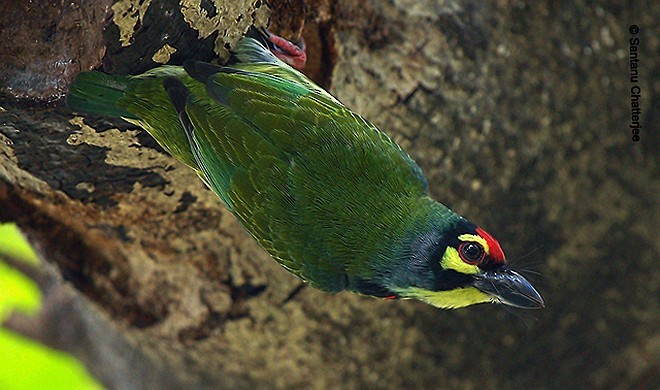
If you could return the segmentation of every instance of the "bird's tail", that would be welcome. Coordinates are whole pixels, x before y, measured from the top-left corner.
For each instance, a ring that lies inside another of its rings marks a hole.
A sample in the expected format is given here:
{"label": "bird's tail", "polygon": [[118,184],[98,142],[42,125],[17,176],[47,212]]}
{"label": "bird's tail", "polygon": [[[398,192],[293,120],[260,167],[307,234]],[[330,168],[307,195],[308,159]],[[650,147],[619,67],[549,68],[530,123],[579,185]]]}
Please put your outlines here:
{"label": "bird's tail", "polygon": [[138,76],[125,76],[104,74],[96,71],[79,73],[70,87],[65,101],[71,110],[81,112],[119,117],[144,129],[170,154],[192,168],[197,169],[197,164],[192,153],[188,139],[181,125],[177,114],[163,86],[163,81],[168,77],[181,78],[190,85],[196,82],[186,74],[184,68],[169,66],[161,66]]}
{"label": "bird's tail", "polygon": [[121,101],[124,96],[131,81],[130,76],[110,75],[95,71],[79,73],[69,89],[66,99],[67,105],[74,111],[106,115],[131,119],[138,119],[138,117],[120,106]]}

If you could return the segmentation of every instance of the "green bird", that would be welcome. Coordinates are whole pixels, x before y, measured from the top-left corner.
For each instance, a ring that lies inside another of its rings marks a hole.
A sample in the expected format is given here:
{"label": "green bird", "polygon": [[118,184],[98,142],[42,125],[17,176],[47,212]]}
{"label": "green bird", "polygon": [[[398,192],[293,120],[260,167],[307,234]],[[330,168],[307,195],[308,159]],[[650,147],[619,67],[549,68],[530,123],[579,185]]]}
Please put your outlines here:
{"label": "green bird", "polygon": [[299,65],[302,57],[294,45],[272,34],[265,35],[269,48],[253,37],[243,37],[234,49],[235,62],[222,67],[192,60],[180,66],[161,66],[139,76],[109,75],[94,71],[79,74],[70,88],[66,101],[72,110],[120,117],[148,131],[167,152],[197,172],[249,234],[282,266],[316,289],[334,293],[344,290],[385,299],[416,299],[441,308],[457,308],[485,302],[501,303],[520,308],[543,308],[543,299],[527,280],[509,267],[499,243],[487,232],[428,196],[428,182],[417,164],[403,149],[366,119],[353,112],[286,62]]}

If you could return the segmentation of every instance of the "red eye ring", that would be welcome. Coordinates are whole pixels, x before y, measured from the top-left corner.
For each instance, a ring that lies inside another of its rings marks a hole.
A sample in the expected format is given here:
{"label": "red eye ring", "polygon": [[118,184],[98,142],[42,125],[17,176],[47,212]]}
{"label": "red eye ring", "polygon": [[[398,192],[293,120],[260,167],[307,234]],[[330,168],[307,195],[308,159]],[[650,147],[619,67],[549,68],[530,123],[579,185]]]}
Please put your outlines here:
{"label": "red eye ring", "polygon": [[485,256],[485,252],[483,248],[480,243],[469,241],[460,244],[458,248],[458,252],[461,259],[466,263],[472,265],[478,265],[484,260]]}

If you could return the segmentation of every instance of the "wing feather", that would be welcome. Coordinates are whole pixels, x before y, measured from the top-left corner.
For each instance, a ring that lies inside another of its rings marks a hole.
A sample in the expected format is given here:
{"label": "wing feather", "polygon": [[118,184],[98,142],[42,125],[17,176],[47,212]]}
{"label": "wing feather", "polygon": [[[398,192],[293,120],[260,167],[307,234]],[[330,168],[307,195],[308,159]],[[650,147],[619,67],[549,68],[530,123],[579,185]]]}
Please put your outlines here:
{"label": "wing feather", "polygon": [[401,214],[401,206],[410,202],[396,200],[425,192],[425,185],[414,172],[416,165],[396,144],[363,118],[353,113],[328,95],[275,75],[219,68],[217,73],[205,75],[208,96],[198,97],[191,94],[186,99],[185,109],[194,156],[204,179],[236,216],[243,226],[264,248],[286,268],[318,288],[328,291],[341,291],[349,285],[348,272],[363,258],[377,252],[376,242],[360,242],[366,230],[374,228],[385,231],[389,225],[379,219]]}

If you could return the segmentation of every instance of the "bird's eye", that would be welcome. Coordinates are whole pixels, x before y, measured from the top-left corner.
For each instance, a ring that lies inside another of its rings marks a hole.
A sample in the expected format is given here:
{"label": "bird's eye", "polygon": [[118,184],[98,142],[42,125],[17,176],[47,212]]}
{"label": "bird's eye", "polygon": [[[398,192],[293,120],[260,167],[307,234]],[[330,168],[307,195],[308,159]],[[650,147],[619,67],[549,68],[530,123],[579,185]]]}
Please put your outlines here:
{"label": "bird's eye", "polygon": [[462,260],[467,263],[473,265],[479,264],[483,260],[485,256],[485,252],[483,248],[480,244],[473,242],[465,242],[460,244],[459,249],[459,254]]}

